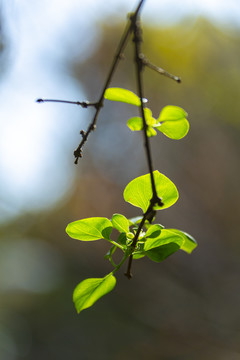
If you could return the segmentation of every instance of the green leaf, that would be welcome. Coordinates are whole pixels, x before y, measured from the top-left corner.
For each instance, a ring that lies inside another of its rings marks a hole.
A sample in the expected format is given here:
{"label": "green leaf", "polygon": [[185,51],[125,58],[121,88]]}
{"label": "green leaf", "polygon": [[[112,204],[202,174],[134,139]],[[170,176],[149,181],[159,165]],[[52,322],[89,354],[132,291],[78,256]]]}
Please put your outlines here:
{"label": "green leaf", "polygon": [[118,237],[117,242],[125,248],[126,248],[126,246],[127,238],[126,233],[121,233]]}
{"label": "green leaf", "polygon": [[185,119],[188,115],[186,111],[180,107],[171,105],[168,105],[163,108],[159,116],[158,121],[162,122],[167,121],[177,121]]}
{"label": "green leaf", "polygon": [[143,216],[137,216],[129,219],[129,224],[130,226],[135,225],[136,225],[140,224],[141,220],[142,220]]}
{"label": "green leaf", "polygon": [[98,240],[103,238],[107,240],[109,240],[112,229],[112,224],[110,220],[106,218],[102,217],[90,217],[92,218],[88,218],[69,223],[66,229],[67,234],[72,238],[77,239],[83,241],[93,241]]}
{"label": "green leaf", "polygon": [[103,278],[92,278],[86,279],[79,283],[74,290],[73,295],[73,301],[75,305],[77,312],[79,313],[83,310],[90,307],[99,299],[103,296],[110,292],[115,287],[116,283],[116,279],[111,273]]}
{"label": "green leaf", "polygon": [[[147,136],[149,137],[154,136],[157,134],[153,127],[157,122],[152,116],[152,113],[150,109],[148,108],[144,108],[145,120],[146,120],[147,128]],[[127,122],[127,126],[133,131],[141,131],[143,128],[143,119],[140,117],[131,117]]]}
{"label": "green leaf", "polygon": [[181,234],[177,234],[173,231],[168,229],[162,229],[160,235],[156,237],[151,238],[147,238],[144,244],[144,248],[145,254],[146,255],[152,260],[156,262],[158,262],[162,261],[169,256],[175,252],[179,250],[184,241],[184,240]]}
{"label": "green leaf", "polygon": [[129,232],[129,222],[127,218],[123,215],[119,214],[114,214],[111,219],[113,227],[119,231],[120,233],[124,232],[125,233]]}
{"label": "green leaf", "polygon": [[164,260],[168,257],[174,253],[179,250],[180,246],[178,244],[174,243],[168,243],[170,244],[163,245],[159,247],[153,249],[146,252],[145,253],[149,259],[156,262],[160,262]]}
{"label": "green leaf", "polygon": [[[134,179],[130,182],[126,187],[123,194],[125,201],[137,207],[139,207],[143,210],[144,214],[149,207],[152,196],[152,188],[151,183],[150,174],[147,174]],[[173,205],[177,201],[178,197],[178,192],[176,187],[172,181],[158,171],[157,170],[153,172],[156,188],[157,194],[162,200],[163,206],[156,205],[154,208],[156,210],[161,210],[169,207]]]}
{"label": "green leaf", "polygon": [[141,102],[139,97],[137,95],[130,91],[126,89],[116,87],[112,88],[107,88],[104,94],[105,99],[113,101],[117,101],[122,102],[133,105],[140,106],[141,106]]}
{"label": "green leaf", "polygon": [[141,117],[134,117],[130,118],[127,122],[127,126],[131,129],[129,130],[136,131],[141,131],[143,128],[143,122]]}
{"label": "green leaf", "polygon": [[139,251],[135,251],[133,254],[133,259],[135,260],[143,258],[146,254],[144,253],[146,252]]}
{"label": "green leaf", "polygon": [[147,136],[150,137],[156,136],[157,134],[156,130],[151,126],[147,126]]}
{"label": "green leaf", "polygon": [[153,225],[151,225],[148,229],[145,235],[145,237],[154,238],[158,237],[160,235],[161,231],[164,228],[161,225],[157,224]]}
{"label": "green leaf", "polygon": [[181,246],[180,245],[180,249],[190,254],[197,246],[197,242],[196,241],[192,236],[185,232],[175,229],[168,229],[175,233],[181,236],[183,239],[184,240]]}
{"label": "green leaf", "polygon": [[189,123],[186,118],[188,114],[181,108],[176,106],[167,106],[162,109],[162,110],[159,116],[158,121],[160,124],[155,126],[159,131],[163,133],[170,138],[173,139],[177,140],[182,138],[188,133],[189,127]]}
{"label": "green leaf", "polygon": [[174,230],[165,229],[161,229],[161,232],[159,236],[151,238],[148,237],[145,242],[144,245],[144,251],[148,251],[154,248],[165,245],[171,243],[176,243],[180,247],[184,241],[184,240],[181,234],[178,234],[173,231]]}

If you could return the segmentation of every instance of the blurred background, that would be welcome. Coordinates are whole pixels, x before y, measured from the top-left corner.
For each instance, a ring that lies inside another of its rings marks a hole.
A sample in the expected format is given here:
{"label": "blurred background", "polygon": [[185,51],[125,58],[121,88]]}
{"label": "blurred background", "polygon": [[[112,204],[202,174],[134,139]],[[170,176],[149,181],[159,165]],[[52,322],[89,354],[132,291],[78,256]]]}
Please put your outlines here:
{"label": "blurred background", "polygon": [[[176,227],[191,234],[198,240],[198,247],[190,256],[180,251],[158,265],[144,258],[133,264],[134,277],[130,282],[123,274],[124,268],[117,275],[118,282],[114,291],[96,303],[94,307],[77,315],[72,300],[72,290],[82,279],[89,277],[101,277],[112,270],[112,266],[103,257],[110,247],[103,241],[86,243],[68,238],[64,231],[69,222],[92,216],[111,217],[113,213],[122,213],[127,217],[140,215],[139,211],[123,201],[122,193],[128,182],[138,176],[148,172],[141,134],[130,132],[126,125],[127,119],[136,114],[136,109],[130,106],[106,101],[99,118],[97,129],[90,137],[78,166],[74,165],[73,152],[82,138],[78,131],[86,129],[93,116],[93,110],[62,104],[36,104],[36,98],[48,98],[97,101],[126,21],[126,15],[137,7],[137,0],[90,0],[86,2],[74,0],[29,1],[1,0],[0,8],[0,360],[96,359],[240,360],[240,220],[240,171],[239,167],[240,145],[240,4],[238,0],[181,1],[173,0],[146,0],[142,11],[144,51],[150,61],[183,78],[180,85],[146,68],[144,75],[145,95],[156,118],[164,105],[181,105],[189,114],[190,132],[182,141],[174,141],[159,135],[151,141],[154,167],[171,179],[179,189],[180,197],[176,205],[158,214],[157,221],[168,227]],[[111,85],[127,88],[136,92],[133,52],[131,41],[125,52],[125,60],[120,63]]]}

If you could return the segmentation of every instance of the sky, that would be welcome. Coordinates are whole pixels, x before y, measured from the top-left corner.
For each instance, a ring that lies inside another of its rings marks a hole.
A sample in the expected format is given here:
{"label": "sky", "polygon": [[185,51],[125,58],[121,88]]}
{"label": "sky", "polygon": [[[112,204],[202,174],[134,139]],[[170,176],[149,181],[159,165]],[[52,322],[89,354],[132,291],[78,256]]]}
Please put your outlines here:
{"label": "sky", "polygon": [[[70,75],[63,64],[69,55],[83,59],[89,55],[99,35],[99,22],[103,19],[107,19],[114,14],[124,21],[127,13],[135,9],[138,1],[128,0],[90,0],[86,1],[72,0],[44,0],[40,2],[35,0],[9,0],[1,3],[1,7],[4,18],[3,26],[7,35],[6,69],[0,78],[0,222],[10,218],[22,211],[31,211],[31,209],[42,209],[53,205],[71,190],[73,174],[75,170],[72,153],[79,140],[79,130],[87,126],[84,109],[61,104],[38,104],[34,101],[40,97],[75,100],[85,100],[84,93],[80,85]],[[157,24],[165,24],[172,23],[190,15],[203,16],[229,26],[240,26],[240,4],[239,0],[176,0],[146,0],[141,14],[144,21],[153,21]],[[77,26],[79,31],[77,39],[74,30]]]}

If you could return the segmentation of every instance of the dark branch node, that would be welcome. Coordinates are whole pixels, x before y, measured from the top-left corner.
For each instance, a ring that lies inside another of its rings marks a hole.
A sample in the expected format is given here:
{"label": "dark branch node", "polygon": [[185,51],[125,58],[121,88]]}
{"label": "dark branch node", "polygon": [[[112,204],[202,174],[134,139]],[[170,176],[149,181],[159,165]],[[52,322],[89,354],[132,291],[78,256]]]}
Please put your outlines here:
{"label": "dark branch node", "polygon": [[89,102],[88,101],[84,101],[80,104],[78,105],[80,105],[84,108],[87,108],[89,106]]}
{"label": "dark branch node", "polygon": [[124,53],[119,53],[119,55],[118,53],[116,57],[120,60],[125,60],[125,56]]}
{"label": "dark branch node", "polygon": [[79,157],[80,158],[82,158],[82,150],[79,148],[78,148],[74,151],[73,155],[74,153],[75,159],[74,164],[78,164]]}
{"label": "dark branch node", "polygon": [[161,201],[163,200],[157,196],[155,197],[153,197],[151,201],[151,203],[152,207],[157,204],[157,205],[161,207],[165,204]]}

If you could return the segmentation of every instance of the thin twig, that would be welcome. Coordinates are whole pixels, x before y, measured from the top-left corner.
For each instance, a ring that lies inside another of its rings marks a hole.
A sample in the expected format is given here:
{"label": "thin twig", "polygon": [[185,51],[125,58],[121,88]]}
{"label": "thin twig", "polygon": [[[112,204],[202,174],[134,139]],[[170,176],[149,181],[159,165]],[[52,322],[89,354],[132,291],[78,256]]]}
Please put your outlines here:
{"label": "thin twig", "polygon": [[[141,231],[145,223],[146,219],[152,220],[155,213],[154,209],[154,205],[158,204],[160,206],[164,205],[161,200],[157,194],[156,187],[153,174],[153,167],[149,139],[147,135],[147,126],[144,109],[143,83],[142,78],[143,65],[141,51],[142,35],[142,31],[140,25],[140,21],[138,16],[132,16],[131,20],[132,20],[134,32],[134,36],[133,40],[135,45],[135,57],[137,80],[138,95],[141,102],[140,110],[143,123],[143,133],[144,137],[147,160],[151,181],[152,193],[152,199],[150,200],[150,204],[147,210],[143,216],[141,223],[139,225],[131,246],[132,246],[132,251],[134,251]],[[131,270],[133,255],[131,254],[129,258],[128,266],[127,271],[125,274],[129,279],[132,277]]]}
{"label": "thin twig", "polygon": [[133,27],[134,25],[134,39],[133,39],[135,46],[135,59],[136,65],[137,83],[138,93],[141,103],[140,109],[142,120],[143,118],[143,132],[145,144],[146,153],[150,176],[151,176],[151,183],[153,192],[153,196],[156,197],[157,196],[156,191],[155,184],[153,176],[153,169],[149,140],[147,134],[147,127],[144,110],[143,95],[142,70],[143,70],[142,61],[140,54],[141,54],[141,47],[142,37],[140,23],[139,18],[138,18],[133,17],[132,20],[134,22]]}
{"label": "thin twig", "polygon": [[142,59],[142,63],[146,66],[159,73],[160,74],[165,76],[179,83],[181,83],[181,78],[172,74],[161,68],[153,64],[143,55],[141,55]]}
{"label": "thin twig", "polygon": [[[123,58],[123,52],[127,44],[129,37],[133,30],[133,22],[129,21],[121,38],[115,55],[109,72],[100,96],[98,102],[91,103],[86,101],[82,102],[76,101],[78,102],[69,101],[65,100],[45,99],[37,99],[36,101],[40,103],[43,102],[55,102],[73,104],[82,106],[84,108],[91,106],[95,107],[96,111],[94,115],[93,119],[86,131],[81,130],[80,133],[82,135],[82,139],[80,143],[74,152],[75,160],[75,164],[77,164],[80,157],[82,157],[82,149],[87,140],[90,133],[96,129],[96,125],[99,113],[104,103],[104,94],[110,83],[119,61]],[[136,18],[138,15],[143,4],[145,0],[141,0],[138,5],[133,15]]]}
{"label": "thin twig", "polygon": [[64,103],[69,104],[73,104],[78,105],[84,108],[90,107],[91,106],[96,107],[97,105],[98,104],[94,102],[82,101],[83,102],[77,101],[60,100],[58,99],[37,99],[36,102],[40,103],[47,102]]}
{"label": "thin twig", "polygon": [[[142,219],[138,227],[135,235],[133,239],[133,241],[131,245],[132,251],[133,252],[135,248],[140,234],[142,229],[143,229],[145,222],[147,218],[147,213],[148,215],[149,207],[148,209],[145,214],[144,214]],[[130,279],[132,278],[131,269],[133,257],[132,253],[129,257],[128,265],[127,270],[127,272],[123,275],[127,276],[128,279]]]}
{"label": "thin twig", "polygon": [[[118,47],[112,64],[108,75],[106,81],[104,85],[98,102],[97,101],[96,112],[91,123],[88,128],[83,137],[82,140],[74,152],[75,160],[75,164],[77,164],[80,157],[82,157],[82,148],[87,140],[90,133],[96,128],[96,124],[97,120],[100,110],[103,105],[104,101],[104,94],[109,85],[111,81],[116,68],[119,61],[122,57],[122,54],[125,48],[130,35],[133,29],[132,28],[132,22],[130,21],[127,25],[125,30],[123,34]],[[141,0],[133,16],[137,16],[144,1],[145,0]]]}

